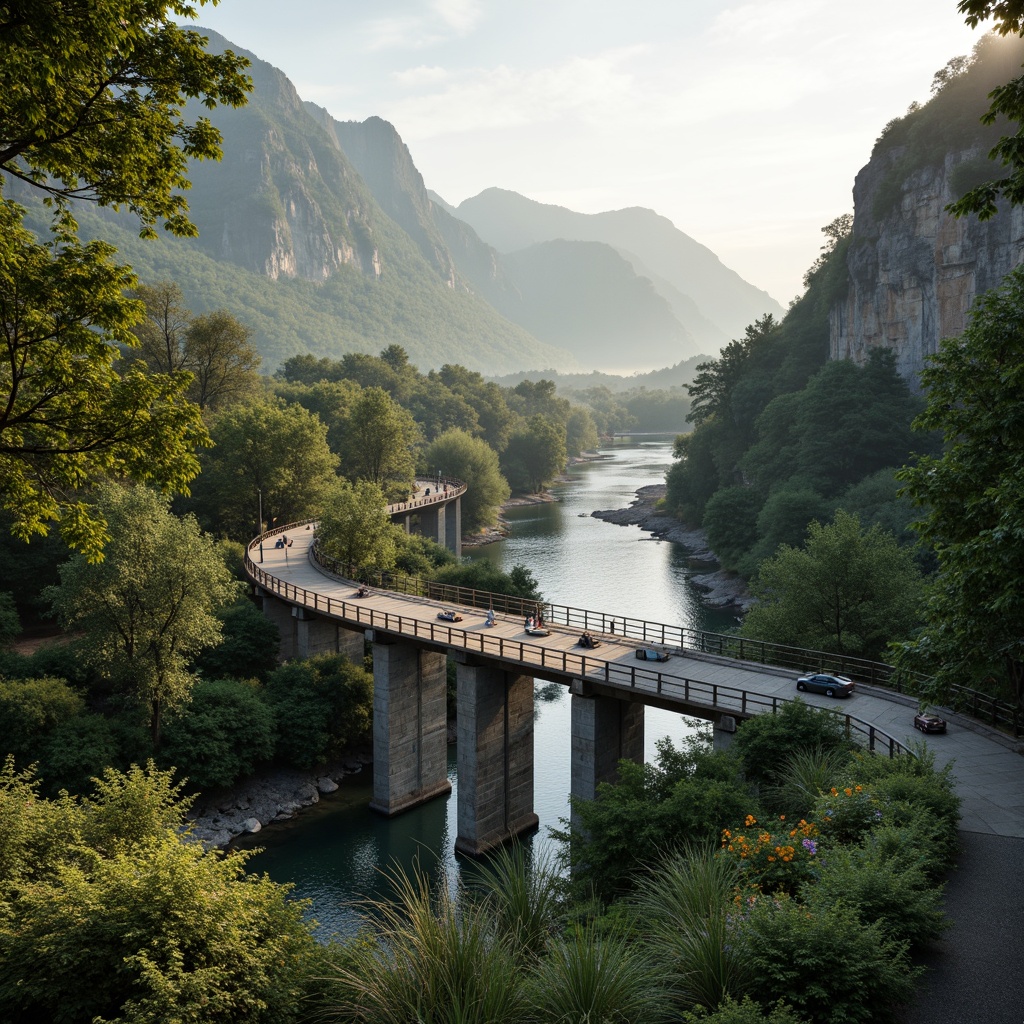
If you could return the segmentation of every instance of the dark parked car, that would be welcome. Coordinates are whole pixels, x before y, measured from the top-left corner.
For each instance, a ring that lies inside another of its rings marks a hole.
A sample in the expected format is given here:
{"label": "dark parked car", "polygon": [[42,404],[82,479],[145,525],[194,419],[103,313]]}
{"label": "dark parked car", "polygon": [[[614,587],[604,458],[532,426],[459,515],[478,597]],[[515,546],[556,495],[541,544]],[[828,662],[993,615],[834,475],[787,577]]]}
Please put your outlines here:
{"label": "dark parked car", "polygon": [[945,720],[934,714],[920,713],[914,716],[914,727],[925,733],[945,733],[947,730],[947,724]]}
{"label": "dark parked car", "polygon": [[797,678],[797,690],[820,693],[829,696],[849,697],[854,689],[854,682],[846,677],[829,674],[819,673]]}
{"label": "dark parked car", "polygon": [[642,648],[636,650],[636,658],[641,660],[661,662],[666,662],[669,658],[668,653],[652,648]]}

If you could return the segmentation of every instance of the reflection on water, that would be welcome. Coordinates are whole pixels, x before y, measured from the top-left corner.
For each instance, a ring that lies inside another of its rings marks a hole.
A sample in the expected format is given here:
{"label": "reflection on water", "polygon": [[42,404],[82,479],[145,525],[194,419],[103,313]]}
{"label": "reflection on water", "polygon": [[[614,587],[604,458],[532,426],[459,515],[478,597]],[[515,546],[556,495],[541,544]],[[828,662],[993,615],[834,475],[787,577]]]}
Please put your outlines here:
{"label": "reflection on water", "polygon": [[[636,527],[619,527],[590,517],[591,511],[627,507],[639,486],[662,482],[671,460],[671,439],[608,448],[609,458],[575,467],[568,482],[554,489],[558,502],[512,509],[508,516],[512,534],[503,542],[472,552],[507,568],[519,562],[530,568],[546,601],[716,631],[732,623],[731,615],[705,608],[688,578],[691,571],[685,551],[672,543],[653,540]],[[449,753],[448,773],[453,793],[389,820],[370,811],[372,769],[346,779],[340,790],[292,822],[252,837],[250,845],[266,847],[249,862],[252,870],[268,872],[276,881],[293,883],[293,896],[310,899],[322,936],[353,934],[358,924],[354,902],[386,895],[389,889],[382,870],[393,864],[431,866],[443,864],[454,882],[462,868],[452,853],[457,831],[457,776],[454,746]],[[564,686],[538,680],[535,686],[535,809],[542,825],[531,841],[535,851],[555,850],[548,830],[567,817],[570,780],[570,699]],[[691,731],[678,714],[647,708],[645,719],[645,758],[654,759],[656,739],[667,735],[677,741]]]}

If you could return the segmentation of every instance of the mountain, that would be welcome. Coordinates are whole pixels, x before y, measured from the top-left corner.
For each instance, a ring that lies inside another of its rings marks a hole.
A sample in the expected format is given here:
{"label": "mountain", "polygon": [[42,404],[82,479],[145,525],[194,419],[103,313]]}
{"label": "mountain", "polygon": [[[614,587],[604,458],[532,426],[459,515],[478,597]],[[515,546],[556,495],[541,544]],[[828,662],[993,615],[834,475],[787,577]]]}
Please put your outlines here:
{"label": "mountain", "polygon": [[[516,253],[502,254],[486,242],[441,199],[427,190],[408,150],[393,126],[374,116],[362,122],[340,122],[315,104],[306,103],[307,108],[334,137],[386,213],[414,240],[423,256],[453,289],[466,288],[484,299],[501,314],[547,344],[567,350],[584,363],[619,372],[669,365],[700,352],[717,349],[729,339],[706,324],[704,347],[680,322],[671,299],[650,284],[651,272],[639,275],[633,263],[609,246],[592,242],[552,241],[530,246]],[[692,322],[700,322],[700,313],[693,311]]]}
{"label": "mountain", "polygon": [[647,277],[672,308],[678,320],[700,347],[716,349],[729,340],[743,335],[745,327],[768,312],[780,319],[784,312],[778,302],[728,268],[707,248],[677,229],[670,220],[642,207],[586,215],[562,207],[538,203],[513,192],[491,187],[454,208],[457,216],[472,226],[481,237],[502,252],[513,252],[539,243],[559,239],[598,242],[614,247],[633,267],[638,275]]}
{"label": "mountain", "polygon": [[981,181],[1002,177],[1005,169],[986,158],[997,138],[1008,130],[1006,125],[983,126],[979,119],[989,106],[989,92],[1019,75],[1024,56],[1024,41],[987,36],[980,41],[972,58],[947,75],[931,101],[886,125],[866,166],[858,173],[854,187],[854,223],[847,256],[848,286],[830,310],[830,356],[866,363],[872,348],[893,348],[900,373],[915,387],[927,357],[937,351],[940,339],[962,334],[974,297],[999,285],[1004,275],[1024,261],[1024,208],[1001,205],[997,216],[983,222],[974,217],[955,219],[945,207]]}

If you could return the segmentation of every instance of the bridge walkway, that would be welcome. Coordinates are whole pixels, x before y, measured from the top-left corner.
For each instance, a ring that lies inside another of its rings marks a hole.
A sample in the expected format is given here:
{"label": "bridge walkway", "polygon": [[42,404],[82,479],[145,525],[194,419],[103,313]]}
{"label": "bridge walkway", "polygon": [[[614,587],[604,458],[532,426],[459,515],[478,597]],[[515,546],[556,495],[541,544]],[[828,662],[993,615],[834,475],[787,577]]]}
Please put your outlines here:
{"label": "bridge walkway", "polygon": [[[487,627],[482,609],[459,608],[464,621],[450,625],[437,621],[437,613],[444,605],[436,601],[380,590],[356,599],[352,583],[328,577],[308,558],[314,531],[300,527],[287,531],[293,546],[280,549],[266,543],[260,568],[268,577],[262,584],[294,603],[360,628],[378,628],[442,648],[461,649],[520,665],[538,677],[569,683],[574,677],[607,689],[631,690],[646,703],[713,718],[729,713],[743,718],[799,696],[809,704],[827,708],[847,717],[856,731],[878,730],[868,738],[876,748],[883,742],[905,748],[921,742],[934,751],[938,765],[953,761],[957,791],[963,802],[962,830],[1024,839],[1024,746],[964,717],[948,712],[949,733],[924,737],[911,726],[916,703],[912,698],[879,688],[860,685],[849,701],[796,692],[793,671],[690,652],[674,654],[668,662],[654,665],[636,660],[637,643],[604,632],[599,650],[583,652],[576,644],[580,630],[551,625],[548,638],[527,636],[522,618],[498,615],[495,626]],[[249,554],[255,559],[258,546],[254,541]]]}

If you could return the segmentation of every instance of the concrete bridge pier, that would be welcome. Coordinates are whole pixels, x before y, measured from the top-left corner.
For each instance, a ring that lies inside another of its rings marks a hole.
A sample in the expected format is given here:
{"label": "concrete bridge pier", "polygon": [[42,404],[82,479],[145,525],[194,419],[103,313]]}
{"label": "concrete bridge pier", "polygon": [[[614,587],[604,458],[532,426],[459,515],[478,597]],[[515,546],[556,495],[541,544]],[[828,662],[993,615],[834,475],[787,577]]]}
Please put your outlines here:
{"label": "concrete bridge pier", "polygon": [[[572,682],[571,725],[571,795],[573,799],[592,800],[596,797],[598,785],[603,782],[615,782],[618,777],[618,762],[623,759],[644,763],[644,704],[590,694],[585,681],[577,679]],[[576,824],[575,815],[570,813],[571,824]]]}
{"label": "concrete bridge pier", "polygon": [[737,718],[727,715],[723,715],[713,723],[713,748],[717,751],[727,751],[731,746],[737,730]]}
{"label": "concrete bridge pier", "polygon": [[278,627],[280,635],[280,642],[278,656],[278,661],[283,662],[295,657],[297,648],[296,637],[296,621],[292,614],[293,605],[274,596],[261,588],[256,588],[256,594],[261,600],[263,615]]}
{"label": "concrete bridge pier", "polygon": [[443,544],[459,558],[462,554],[461,500],[461,496],[448,503],[445,518],[445,535]]}
{"label": "concrete bridge pier", "polygon": [[447,526],[446,504],[438,503],[433,505],[425,506],[419,510],[419,533],[442,546],[446,546]]}
{"label": "concrete bridge pier", "polygon": [[362,631],[351,631],[335,621],[324,617],[306,608],[288,603],[263,591],[261,600],[264,615],[278,626],[281,638],[278,658],[281,662],[295,658],[306,658],[322,653],[335,653],[345,655],[352,662],[362,665],[364,653],[364,635]]}
{"label": "concrete bridge pier", "polygon": [[382,814],[392,816],[451,791],[447,770],[446,654],[419,649],[412,645],[381,638],[368,631],[367,637],[373,641],[374,704],[373,717],[373,794],[370,807]]}
{"label": "concrete bridge pier", "polygon": [[457,666],[458,738],[458,796],[456,852],[474,857],[480,856],[517,836],[536,829],[540,823],[534,807],[533,706],[533,680],[531,676],[480,663],[463,655]]}

